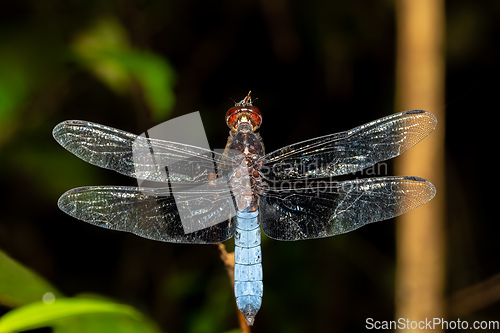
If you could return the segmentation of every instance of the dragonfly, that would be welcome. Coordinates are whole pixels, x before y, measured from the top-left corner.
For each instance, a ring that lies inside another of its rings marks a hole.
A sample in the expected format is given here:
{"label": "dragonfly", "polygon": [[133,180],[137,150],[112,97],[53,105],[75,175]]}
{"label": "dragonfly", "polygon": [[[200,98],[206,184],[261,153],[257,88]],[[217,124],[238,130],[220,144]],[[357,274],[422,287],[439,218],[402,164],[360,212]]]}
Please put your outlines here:
{"label": "dragonfly", "polygon": [[59,208],[74,218],[105,228],[129,232],[152,240],[175,243],[208,244],[223,242],[234,236],[235,247],[234,272],[234,293],[237,306],[250,326],[262,305],[263,285],[261,242],[261,230],[272,239],[284,241],[296,241],[334,236],[352,231],[367,224],[392,218],[407,212],[434,198],[437,189],[427,179],[411,176],[389,176],[344,180],[337,176],[351,174],[397,156],[415,145],[433,131],[438,121],[432,113],[422,110],[413,110],[396,113],[343,132],[327,135],[293,144],[266,154],[261,136],[257,132],[262,122],[262,116],[249,94],[229,109],[225,116],[230,132],[225,151],[219,152],[187,144],[138,135],[88,121],[70,120],[58,124],[52,132],[56,141],[73,154],[87,162],[156,185],[131,187],[123,186],[91,186],[72,189],[63,194],[58,201]]}

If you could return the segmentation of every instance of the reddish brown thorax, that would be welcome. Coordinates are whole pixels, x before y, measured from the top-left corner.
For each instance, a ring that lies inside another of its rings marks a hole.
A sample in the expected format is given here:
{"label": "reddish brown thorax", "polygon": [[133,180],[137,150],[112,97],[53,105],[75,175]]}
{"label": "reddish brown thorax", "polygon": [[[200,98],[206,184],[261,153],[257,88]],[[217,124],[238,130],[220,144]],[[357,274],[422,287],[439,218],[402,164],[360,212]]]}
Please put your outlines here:
{"label": "reddish brown thorax", "polygon": [[233,159],[233,171],[230,177],[231,189],[236,200],[238,211],[245,211],[250,212],[258,209],[258,197],[256,193],[262,193],[263,181],[258,170],[261,166],[261,159],[264,155],[264,147],[259,134],[255,132],[260,126],[262,121],[261,113],[258,108],[252,105],[249,91],[247,96],[233,107],[229,109],[226,115],[226,123],[230,127],[231,131],[224,154]]}
{"label": "reddish brown thorax", "polygon": [[262,117],[260,112],[258,108],[252,105],[252,103],[249,92],[247,96],[242,101],[238,103],[233,107],[228,110],[226,114],[226,122],[228,126],[232,131],[236,131],[240,122],[249,122],[251,126],[253,131],[257,130],[260,126],[262,122]]}

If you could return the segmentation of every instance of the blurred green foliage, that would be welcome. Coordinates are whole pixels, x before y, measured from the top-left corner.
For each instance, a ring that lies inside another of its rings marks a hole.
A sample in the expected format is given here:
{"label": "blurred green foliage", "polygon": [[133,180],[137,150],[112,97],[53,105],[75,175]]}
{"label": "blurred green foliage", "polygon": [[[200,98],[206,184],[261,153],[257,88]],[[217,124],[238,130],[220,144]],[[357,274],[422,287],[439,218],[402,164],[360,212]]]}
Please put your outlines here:
{"label": "blurred green foliage", "polygon": [[49,326],[53,327],[55,332],[119,332],[128,333],[137,332],[154,333],[159,332],[158,328],[148,319],[132,307],[116,303],[108,300],[77,297],[73,298],[63,298],[62,294],[42,277],[17,262],[0,250],[0,304],[15,308],[0,318],[0,333],[16,332]]}
{"label": "blurred green foliage", "polygon": [[30,105],[30,101],[47,82],[51,80],[51,76],[58,76],[63,75],[62,68],[64,64],[64,47],[57,38],[52,35],[42,40],[34,30],[22,30],[14,32],[0,31],[0,146],[5,137],[15,129],[16,117],[20,117],[25,109]]}
{"label": "blurred green foliage", "polygon": [[0,318],[0,333],[16,332],[45,327],[53,327],[55,332],[121,332],[125,333],[140,332],[154,333],[159,332],[155,326],[141,314],[131,307],[113,302],[80,298],[57,298],[51,303],[46,303],[42,301],[36,302],[14,309]]}
{"label": "blurred green foliage", "polygon": [[148,112],[152,121],[158,122],[167,118],[172,111],[175,101],[173,89],[175,82],[175,72],[166,59],[149,50],[133,47],[128,40],[127,32],[115,18],[110,16],[105,18],[98,18],[82,28],[75,31],[73,36],[69,36],[69,43],[65,42],[60,35],[52,32],[26,28],[15,30],[0,30],[0,145],[16,127],[17,122],[15,118],[23,115],[23,111],[30,107],[33,99],[45,99],[49,87],[55,84],[64,85],[64,81],[79,68],[87,70],[116,94],[130,96]]}
{"label": "blurred green foliage", "polygon": [[61,296],[60,292],[48,282],[28,268],[24,267],[6,254],[0,250],[0,304],[10,307],[16,307],[28,304],[29,303],[41,300],[43,295],[48,292],[52,293],[57,297]]}
{"label": "blurred green foliage", "polygon": [[77,35],[73,43],[73,49],[79,62],[117,93],[134,93],[134,89],[141,89],[139,93],[149,107],[155,122],[166,118],[173,107],[175,98],[172,88],[174,81],[174,72],[166,60],[152,52],[134,49],[130,45],[123,27],[113,18],[99,19],[88,29]]}
{"label": "blurred green foliage", "polygon": [[[95,181],[96,175],[92,175],[91,167],[73,158],[74,165],[70,166],[66,161],[69,156],[63,151],[32,143],[40,141],[35,133],[25,130],[38,126],[37,122],[50,115],[49,108],[55,106],[61,99],[61,89],[71,77],[81,69],[91,73],[114,93],[121,96],[129,96],[148,111],[151,122],[158,122],[168,117],[174,105],[175,99],[173,91],[176,75],[167,60],[151,51],[133,47],[129,41],[128,33],[115,18],[109,16],[93,20],[64,37],[47,25],[40,27],[25,25],[10,29],[0,28],[0,143],[1,171],[15,170],[36,188],[43,188],[50,197],[56,196],[73,183],[75,186]],[[157,325],[132,307],[107,300],[84,297],[65,298],[62,293],[39,275],[0,251],[0,305],[13,309],[0,318],[0,332],[22,331],[49,326],[56,332],[159,332]],[[18,131],[25,132],[26,141],[21,140],[15,145],[5,145]],[[38,128],[50,136],[50,129]],[[54,170],[60,170],[59,176],[54,178]]]}

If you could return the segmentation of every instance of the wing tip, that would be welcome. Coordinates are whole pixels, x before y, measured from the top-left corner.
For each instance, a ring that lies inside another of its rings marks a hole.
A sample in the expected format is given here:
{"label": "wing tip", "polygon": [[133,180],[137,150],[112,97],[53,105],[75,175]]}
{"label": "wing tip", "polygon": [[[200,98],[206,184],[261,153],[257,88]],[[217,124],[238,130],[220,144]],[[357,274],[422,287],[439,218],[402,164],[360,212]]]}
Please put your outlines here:
{"label": "wing tip", "polygon": [[422,109],[412,109],[414,110],[409,110],[402,112],[405,114],[416,114],[427,113],[431,113],[427,111]]}
{"label": "wing tip", "polygon": [[90,123],[89,122],[80,120],[66,120],[59,123],[54,127],[52,131],[52,135],[56,141],[64,147],[63,140],[64,135],[68,133],[68,128],[72,126],[85,126]]}
{"label": "wing tip", "polygon": [[437,120],[436,116],[432,113],[428,111],[421,109],[415,109],[411,110],[403,111],[402,114],[409,115],[419,115],[424,116],[428,119],[428,123],[431,124],[431,131],[435,128],[437,124]]}
{"label": "wing tip", "polygon": [[417,206],[423,205],[429,201],[434,198],[437,192],[436,188],[431,182],[426,179],[420,177],[414,176],[404,176],[404,179],[410,181],[418,183],[418,185],[422,187],[421,193],[425,193],[427,195],[423,196],[425,195],[419,196],[422,200],[418,202]]}
{"label": "wing tip", "polygon": [[72,193],[74,193],[76,189],[71,189],[62,194],[59,198],[57,202],[57,205],[61,211],[62,211],[69,215],[74,217],[75,204],[71,201],[70,197]]}
{"label": "wing tip", "polygon": [[66,124],[67,121],[63,121],[58,124],[53,128],[52,133],[53,138],[59,143],[61,143],[61,133]]}

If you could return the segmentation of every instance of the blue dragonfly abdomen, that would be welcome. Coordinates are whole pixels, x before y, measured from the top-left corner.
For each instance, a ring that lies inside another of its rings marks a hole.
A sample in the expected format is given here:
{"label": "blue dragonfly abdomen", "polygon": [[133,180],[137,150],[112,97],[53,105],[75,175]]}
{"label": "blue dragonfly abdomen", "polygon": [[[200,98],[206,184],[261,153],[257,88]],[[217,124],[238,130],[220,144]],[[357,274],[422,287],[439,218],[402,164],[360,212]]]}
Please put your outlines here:
{"label": "blue dragonfly abdomen", "polygon": [[261,307],[263,291],[263,280],[262,267],[260,223],[258,219],[259,211],[247,212],[243,212],[237,211],[237,220],[235,236],[235,258],[234,277],[235,281],[234,288],[237,306],[245,317],[249,325],[252,325],[256,314]]}

